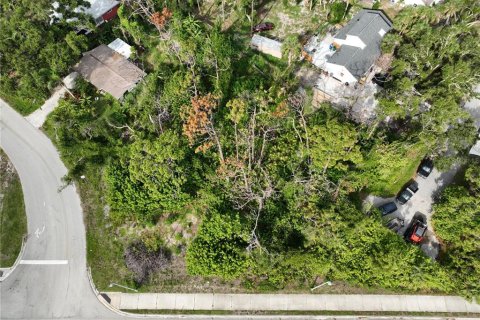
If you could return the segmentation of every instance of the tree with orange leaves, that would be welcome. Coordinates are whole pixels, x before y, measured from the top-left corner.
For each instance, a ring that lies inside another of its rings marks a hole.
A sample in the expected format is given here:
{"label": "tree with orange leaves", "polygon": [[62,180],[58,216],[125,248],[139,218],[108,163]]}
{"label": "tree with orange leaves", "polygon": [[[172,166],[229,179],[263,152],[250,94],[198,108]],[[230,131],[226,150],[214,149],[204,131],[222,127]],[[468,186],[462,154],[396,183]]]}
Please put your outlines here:
{"label": "tree with orange leaves", "polygon": [[165,26],[166,22],[170,19],[172,15],[172,11],[170,10],[166,7],[164,7],[161,12],[154,12],[150,17],[150,21],[159,29],[163,29]]}
{"label": "tree with orange leaves", "polygon": [[196,96],[191,99],[191,105],[186,108],[188,108],[186,120],[183,126],[183,133],[188,139],[191,146],[197,143],[199,144],[195,151],[198,152],[204,152],[209,149],[212,145],[216,144],[218,151],[220,160],[223,164],[224,160],[222,147],[216,130],[215,129],[213,121],[213,112],[217,105],[216,97],[210,93],[203,96]]}
{"label": "tree with orange leaves", "polygon": [[165,36],[164,28],[169,19],[171,18],[173,13],[167,7],[163,7],[162,11],[157,11],[154,1],[150,0],[125,0],[123,5],[126,5],[132,9],[134,13],[139,15],[146,20],[155,26],[160,34],[160,36]]}

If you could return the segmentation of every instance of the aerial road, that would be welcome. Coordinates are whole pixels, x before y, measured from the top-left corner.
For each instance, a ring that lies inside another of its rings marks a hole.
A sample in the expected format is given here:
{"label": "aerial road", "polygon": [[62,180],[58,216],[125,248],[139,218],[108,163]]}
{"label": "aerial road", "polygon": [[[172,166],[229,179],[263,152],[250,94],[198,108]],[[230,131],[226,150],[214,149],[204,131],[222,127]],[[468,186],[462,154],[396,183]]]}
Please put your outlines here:
{"label": "aerial road", "polygon": [[65,186],[61,178],[68,173],[51,141],[40,131],[34,127],[0,99],[0,145],[8,155],[15,166],[21,179],[24,194],[26,211],[28,222],[28,238],[22,259],[13,272],[1,283],[1,293],[0,318],[30,318],[34,319],[49,318],[80,318],[103,319],[120,317],[99,302],[88,281],[86,265],[86,241],[82,210],[79,197],[73,185]]}

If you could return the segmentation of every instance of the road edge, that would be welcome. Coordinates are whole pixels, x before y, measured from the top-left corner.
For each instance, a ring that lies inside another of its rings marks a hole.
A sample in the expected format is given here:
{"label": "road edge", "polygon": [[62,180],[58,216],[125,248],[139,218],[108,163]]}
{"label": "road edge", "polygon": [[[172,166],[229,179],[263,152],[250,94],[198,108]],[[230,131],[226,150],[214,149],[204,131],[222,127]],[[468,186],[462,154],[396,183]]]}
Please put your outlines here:
{"label": "road edge", "polygon": [[28,232],[27,234],[23,236],[22,241],[21,249],[14,263],[11,267],[7,268],[0,268],[1,271],[6,273],[0,277],[0,282],[2,282],[6,279],[7,279],[10,274],[15,270],[19,263],[21,261],[25,251],[26,245],[28,238]]}

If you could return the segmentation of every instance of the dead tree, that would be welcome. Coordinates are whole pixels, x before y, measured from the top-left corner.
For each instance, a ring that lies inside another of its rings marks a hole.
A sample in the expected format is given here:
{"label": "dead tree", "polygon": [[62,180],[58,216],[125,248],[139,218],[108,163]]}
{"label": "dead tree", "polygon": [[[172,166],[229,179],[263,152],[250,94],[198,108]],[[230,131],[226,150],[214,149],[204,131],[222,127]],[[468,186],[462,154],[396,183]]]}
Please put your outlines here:
{"label": "dead tree", "polygon": [[[227,157],[222,165],[217,170],[219,177],[223,179],[229,190],[229,197],[235,209],[248,212],[253,221],[250,240],[246,250],[250,251],[256,248],[263,249],[260,243],[258,233],[258,222],[267,200],[275,196],[276,192],[274,183],[264,162],[269,143],[275,139],[278,129],[278,122],[274,119],[264,120],[272,115],[255,101],[251,102],[247,96],[231,105],[236,105],[235,113],[244,114],[240,117],[234,115],[229,118],[234,122],[235,148],[235,153]],[[247,118],[240,126],[238,120],[242,117]]]}
{"label": "dead tree", "polygon": [[149,251],[143,242],[139,241],[134,241],[125,248],[124,257],[127,268],[133,272],[135,281],[139,286],[147,281],[151,273],[161,270],[165,270],[170,265],[171,255],[169,251],[163,248],[160,248],[155,251]]}
{"label": "dead tree", "polygon": [[167,7],[163,7],[161,11],[156,10],[154,0],[123,0],[123,4],[129,7],[133,12],[133,14],[139,15],[141,17],[146,21],[155,26],[159,33],[161,39],[169,39],[170,35],[165,29],[166,24],[171,17],[173,13]]}

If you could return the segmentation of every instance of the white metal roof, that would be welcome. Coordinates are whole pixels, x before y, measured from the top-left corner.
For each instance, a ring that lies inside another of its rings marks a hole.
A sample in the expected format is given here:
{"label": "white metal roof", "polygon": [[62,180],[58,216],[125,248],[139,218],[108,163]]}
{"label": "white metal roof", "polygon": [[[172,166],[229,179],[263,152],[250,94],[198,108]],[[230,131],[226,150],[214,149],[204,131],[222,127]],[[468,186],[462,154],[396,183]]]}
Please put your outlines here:
{"label": "white metal roof", "polygon": [[480,140],[477,140],[476,144],[471,148],[470,153],[471,155],[475,155],[480,156]]}
{"label": "white metal roof", "polygon": [[251,40],[251,46],[255,48],[259,51],[273,56],[279,58],[281,58],[282,54],[281,48],[282,44],[281,42],[261,36],[257,35],[254,35]]}
{"label": "white metal roof", "polygon": [[[96,19],[100,18],[104,14],[119,4],[120,2],[116,0],[86,0],[90,3],[90,7],[88,8],[82,6],[74,9],[75,13],[84,13],[89,15]],[[56,18],[61,19],[63,15],[55,11],[59,7],[59,3],[55,1],[51,4],[53,9],[52,11],[51,18]],[[73,19],[68,19],[72,21],[76,20],[74,17]]]}
{"label": "white metal roof", "polygon": [[78,73],[74,71],[75,72],[73,72],[66,76],[63,80],[64,85],[69,89],[73,89],[75,85],[76,80],[78,77]]}
{"label": "white metal roof", "polygon": [[123,56],[128,59],[130,57],[131,53],[131,46],[122,40],[118,38],[116,39],[107,46]]}
{"label": "white metal roof", "polygon": [[119,4],[121,2],[114,0],[87,0],[90,4],[90,8],[82,7],[76,8],[75,11],[78,12],[82,12],[86,14],[90,15],[95,19],[96,19],[100,17],[105,13]]}

